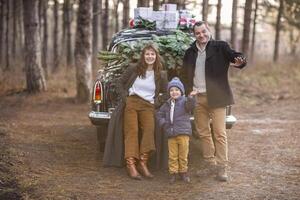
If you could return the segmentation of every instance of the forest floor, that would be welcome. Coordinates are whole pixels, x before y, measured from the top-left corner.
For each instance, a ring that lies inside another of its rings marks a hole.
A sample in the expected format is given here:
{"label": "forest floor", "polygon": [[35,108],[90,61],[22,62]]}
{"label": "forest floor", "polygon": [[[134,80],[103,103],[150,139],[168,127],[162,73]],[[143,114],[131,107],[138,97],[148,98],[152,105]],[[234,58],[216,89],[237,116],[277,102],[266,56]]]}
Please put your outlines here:
{"label": "forest floor", "polygon": [[201,168],[201,157],[197,145],[198,141],[194,139],[191,149],[190,172],[192,180],[192,184],[185,184],[179,181],[172,185],[168,184],[168,175],[166,171],[154,171],[155,178],[151,180],[134,181],[128,178],[124,168],[102,168],[102,154],[98,151],[96,131],[88,119],[89,104],[76,104],[74,82],[74,71],[64,78],[58,77],[54,80],[49,81],[48,91],[40,94],[30,95],[20,90],[6,91],[0,95],[0,199],[149,199],[188,199],[192,200],[205,199],[281,199],[300,199],[300,114],[300,65],[293,67],[288,73],[279,66],[249,66],[246,70],[232,72],[231,84],[235,95],[236,103],[232,110],[238,121],[228,133],[230,167],[229,171],[230,181],[223,183],[217,181],[212,177],[196,177],[196,171]]}

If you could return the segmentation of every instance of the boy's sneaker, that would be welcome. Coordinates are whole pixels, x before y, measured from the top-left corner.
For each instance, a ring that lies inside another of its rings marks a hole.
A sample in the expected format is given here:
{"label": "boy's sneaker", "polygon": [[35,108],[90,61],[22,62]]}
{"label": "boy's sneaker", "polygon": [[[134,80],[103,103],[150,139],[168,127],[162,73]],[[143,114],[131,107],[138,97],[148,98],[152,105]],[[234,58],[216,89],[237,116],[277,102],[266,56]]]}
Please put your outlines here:
{"label": "boy's sneaker", "polygon": [[183,173],[180,173],[181,178],[184,182],[189,183],[191,182],[191,180],[187,172]]}
{"label": "boy's sneaker", "polygon": [[171,184],[175,183],[176,179],[176,173],[172,174],[170,174],[169,183]]}
{"label": "boy's sneaker", "polygon": [[224,182],[227,182],[228,180],[227,167],[225,167],[221,166],[223,167],[218,167],[218,171],[216,179],[217,177],[217,180]]}

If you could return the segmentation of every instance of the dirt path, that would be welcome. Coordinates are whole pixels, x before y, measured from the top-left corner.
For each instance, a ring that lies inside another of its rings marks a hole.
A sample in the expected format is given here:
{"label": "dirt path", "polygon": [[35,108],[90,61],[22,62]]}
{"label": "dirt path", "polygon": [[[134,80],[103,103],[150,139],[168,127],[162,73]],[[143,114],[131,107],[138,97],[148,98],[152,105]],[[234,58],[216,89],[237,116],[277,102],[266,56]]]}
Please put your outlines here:
{"label": "dirt path", "polygon": [[98,152],[95,128],[91,125],[87,116],[89,109],[88,105],[82,105],[74,104],[72,99],[65,97],[49,97],[45,94],[31,97],[21,94],[0,98],[0,127],[10,136],[10,150],[14,156],[14,164],[13,171],[17,178],[22,189],[23,197],[29,199],[231,199],[300,199],[300,140],[299,136],[300,120],[298,113],[300,107],[297,99],[288,102],[282,101],[262,106],[243,108],[236,106],[234,110],[235,114],[238,118],[238,122],[232,130],[228,132],[230,162],[230,174],[231,180],[227,183],[219,183],[211,177],[199,178],[194,175],[200,164],[196,149],[192,149],[190,168],[192,179],[192,184],[188,185],[179,182],[174,185],[169,186],[167,173],[163,171],[155,171],[155,180],[133,181],[126,177],[125,169],[105,168],[101,166],[102,155]]}

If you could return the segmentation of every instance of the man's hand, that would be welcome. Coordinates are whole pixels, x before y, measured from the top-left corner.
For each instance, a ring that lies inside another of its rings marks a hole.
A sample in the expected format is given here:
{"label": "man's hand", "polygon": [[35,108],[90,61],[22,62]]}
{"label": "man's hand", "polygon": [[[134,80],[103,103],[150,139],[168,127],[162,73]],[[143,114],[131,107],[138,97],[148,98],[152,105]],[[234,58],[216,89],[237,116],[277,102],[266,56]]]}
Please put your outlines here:
{"label": "man's hand", "polygon": [[231,64],[233,67],[238,67],[246,63],[246,59],[242,57],[236,57],[234,60],[235,62]]}

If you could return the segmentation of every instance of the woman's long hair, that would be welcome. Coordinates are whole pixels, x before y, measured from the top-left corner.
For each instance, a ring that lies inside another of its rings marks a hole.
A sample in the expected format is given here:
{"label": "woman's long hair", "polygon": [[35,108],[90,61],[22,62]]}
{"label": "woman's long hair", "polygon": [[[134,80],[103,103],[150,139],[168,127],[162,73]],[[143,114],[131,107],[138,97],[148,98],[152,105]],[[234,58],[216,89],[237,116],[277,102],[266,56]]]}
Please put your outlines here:
{"label": "woman's long hair", "polygon": [[137,72],[138,70],[138,76],[145,78],[146,73],[148,66],[145,60],[145,54],[146,50],[152,50],[154,51],[156,55],[156,59],[153,65],[153,69],[156,77],[161,77],[159,76],[161,69],[162,71],[162,65],[159,53],[155,46],[152,44],[147,44],[142,50],[141,57],[138,63],[138,67]]}

